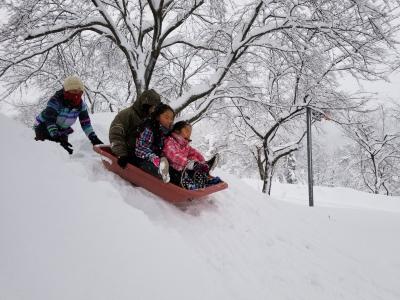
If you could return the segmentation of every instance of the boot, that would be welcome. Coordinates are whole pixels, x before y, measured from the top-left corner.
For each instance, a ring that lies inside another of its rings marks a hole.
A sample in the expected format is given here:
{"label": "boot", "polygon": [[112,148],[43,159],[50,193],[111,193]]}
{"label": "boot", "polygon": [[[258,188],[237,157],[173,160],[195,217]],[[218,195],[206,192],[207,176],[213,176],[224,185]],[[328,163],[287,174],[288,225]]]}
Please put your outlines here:
{"label": "boot", "polygon": [[158,172],[160,175],[164,183],[168,183],[170,180],[169,169],[169,165],[168,161],[165,157],[161,157]]}
{"label": "boot", "polygon": [[209,172],[210,172],[218,165],[219,161],[219,155],[217,152],[211,159],[206,162],[206,163],[209,167]]}

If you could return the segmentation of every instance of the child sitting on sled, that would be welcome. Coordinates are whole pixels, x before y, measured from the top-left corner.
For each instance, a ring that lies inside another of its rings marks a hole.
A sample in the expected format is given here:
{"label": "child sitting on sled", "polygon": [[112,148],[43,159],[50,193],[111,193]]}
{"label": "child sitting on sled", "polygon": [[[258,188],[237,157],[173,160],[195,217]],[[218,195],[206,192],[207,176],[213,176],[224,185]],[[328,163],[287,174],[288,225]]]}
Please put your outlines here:
{"label": "child sitting on sled", "polygon": [[192,127],[190,123],[186,121],[181,121],[174,124],[170,135],[165,139],[163,153],[170,163],[170,170],[171,182],[177,185],[190,190],[195,189],[203,188],[207,186],[221,182],[221,180],[217,177],[212,177],[208,174],[215,167],[218,162],[218,154],[216,155],[208,161],[206,161],[201,153],[189,145],[192,129]]}
{"label": "child sitting on sled", "polygon": [[151,114],[150,118],[145,121],[138,129],[138,135],[135,146],[136,163],[138,167],[151,174],[160,178],[166,183],[170,181],[169,169],[169,165],[168,161],[165,157],[161,157],[165,139],[170,130],[174,120],[175,114],[172,108],[168,105],[164,104],[159,104]]}

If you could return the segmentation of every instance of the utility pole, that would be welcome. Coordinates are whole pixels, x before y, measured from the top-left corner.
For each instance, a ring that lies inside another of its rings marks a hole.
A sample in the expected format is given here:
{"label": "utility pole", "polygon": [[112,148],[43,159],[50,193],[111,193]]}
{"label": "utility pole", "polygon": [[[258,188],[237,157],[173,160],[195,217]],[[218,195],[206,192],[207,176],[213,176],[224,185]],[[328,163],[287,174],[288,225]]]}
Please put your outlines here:
{"label": "utility pole", "polygon": [[314,205],[313,192],[313,178],[312,157],[312,134],[311,130],[312,120],[312,112],[311,108],[307,106],[306,110],[307,130],[307,150],[308,170],[308,183],[309,203],[310,208]]}

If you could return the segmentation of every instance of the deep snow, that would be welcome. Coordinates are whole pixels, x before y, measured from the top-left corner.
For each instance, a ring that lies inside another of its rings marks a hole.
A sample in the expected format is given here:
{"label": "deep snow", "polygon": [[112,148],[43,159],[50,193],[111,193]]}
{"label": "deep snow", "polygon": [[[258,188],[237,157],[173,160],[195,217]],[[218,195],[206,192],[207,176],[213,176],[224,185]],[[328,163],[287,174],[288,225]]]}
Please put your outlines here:
{"label": "deep snow", "polygon": [[[140,188],[136,188],[104,169],[78,124],[71,139],[75,152],[71,157],[59,145],[48,142],[34,142],[32,130],[0,115],[0,171],[0,299],[12,300],[17,299],[86,299],[345,299],[400,299],[400,243],[399,239],[400,219],[400,199],[372,195],[346,189],[316,188],[316,207],[308,209],[305,187],[274,184],[272,198],[267,198],[254,187],[259,184],[252,180],[241,180],[217,169],[216,173],[229,182],[229,188],[183,210],[169,204]],[[92,117],[94,127],[100,138],[105,141],[112,114],[99,114]]]}

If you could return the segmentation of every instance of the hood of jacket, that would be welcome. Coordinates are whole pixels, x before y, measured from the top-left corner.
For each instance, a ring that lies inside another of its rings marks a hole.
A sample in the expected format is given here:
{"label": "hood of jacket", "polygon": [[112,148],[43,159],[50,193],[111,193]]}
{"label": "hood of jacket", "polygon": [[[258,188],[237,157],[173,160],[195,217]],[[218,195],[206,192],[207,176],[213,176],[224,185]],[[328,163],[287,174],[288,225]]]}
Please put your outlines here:
{"label": "hood of jacket", "polygon": [[161,99],[159,94],[152,89],[151,90],[147,90],[142,93],[137,99],[132,106],[133,109],[138,113],[141,118],[143,118],[147,117],[146,113],[145,113],[143,108],[144,105],[149,106],[156,106],[161,103]]}

